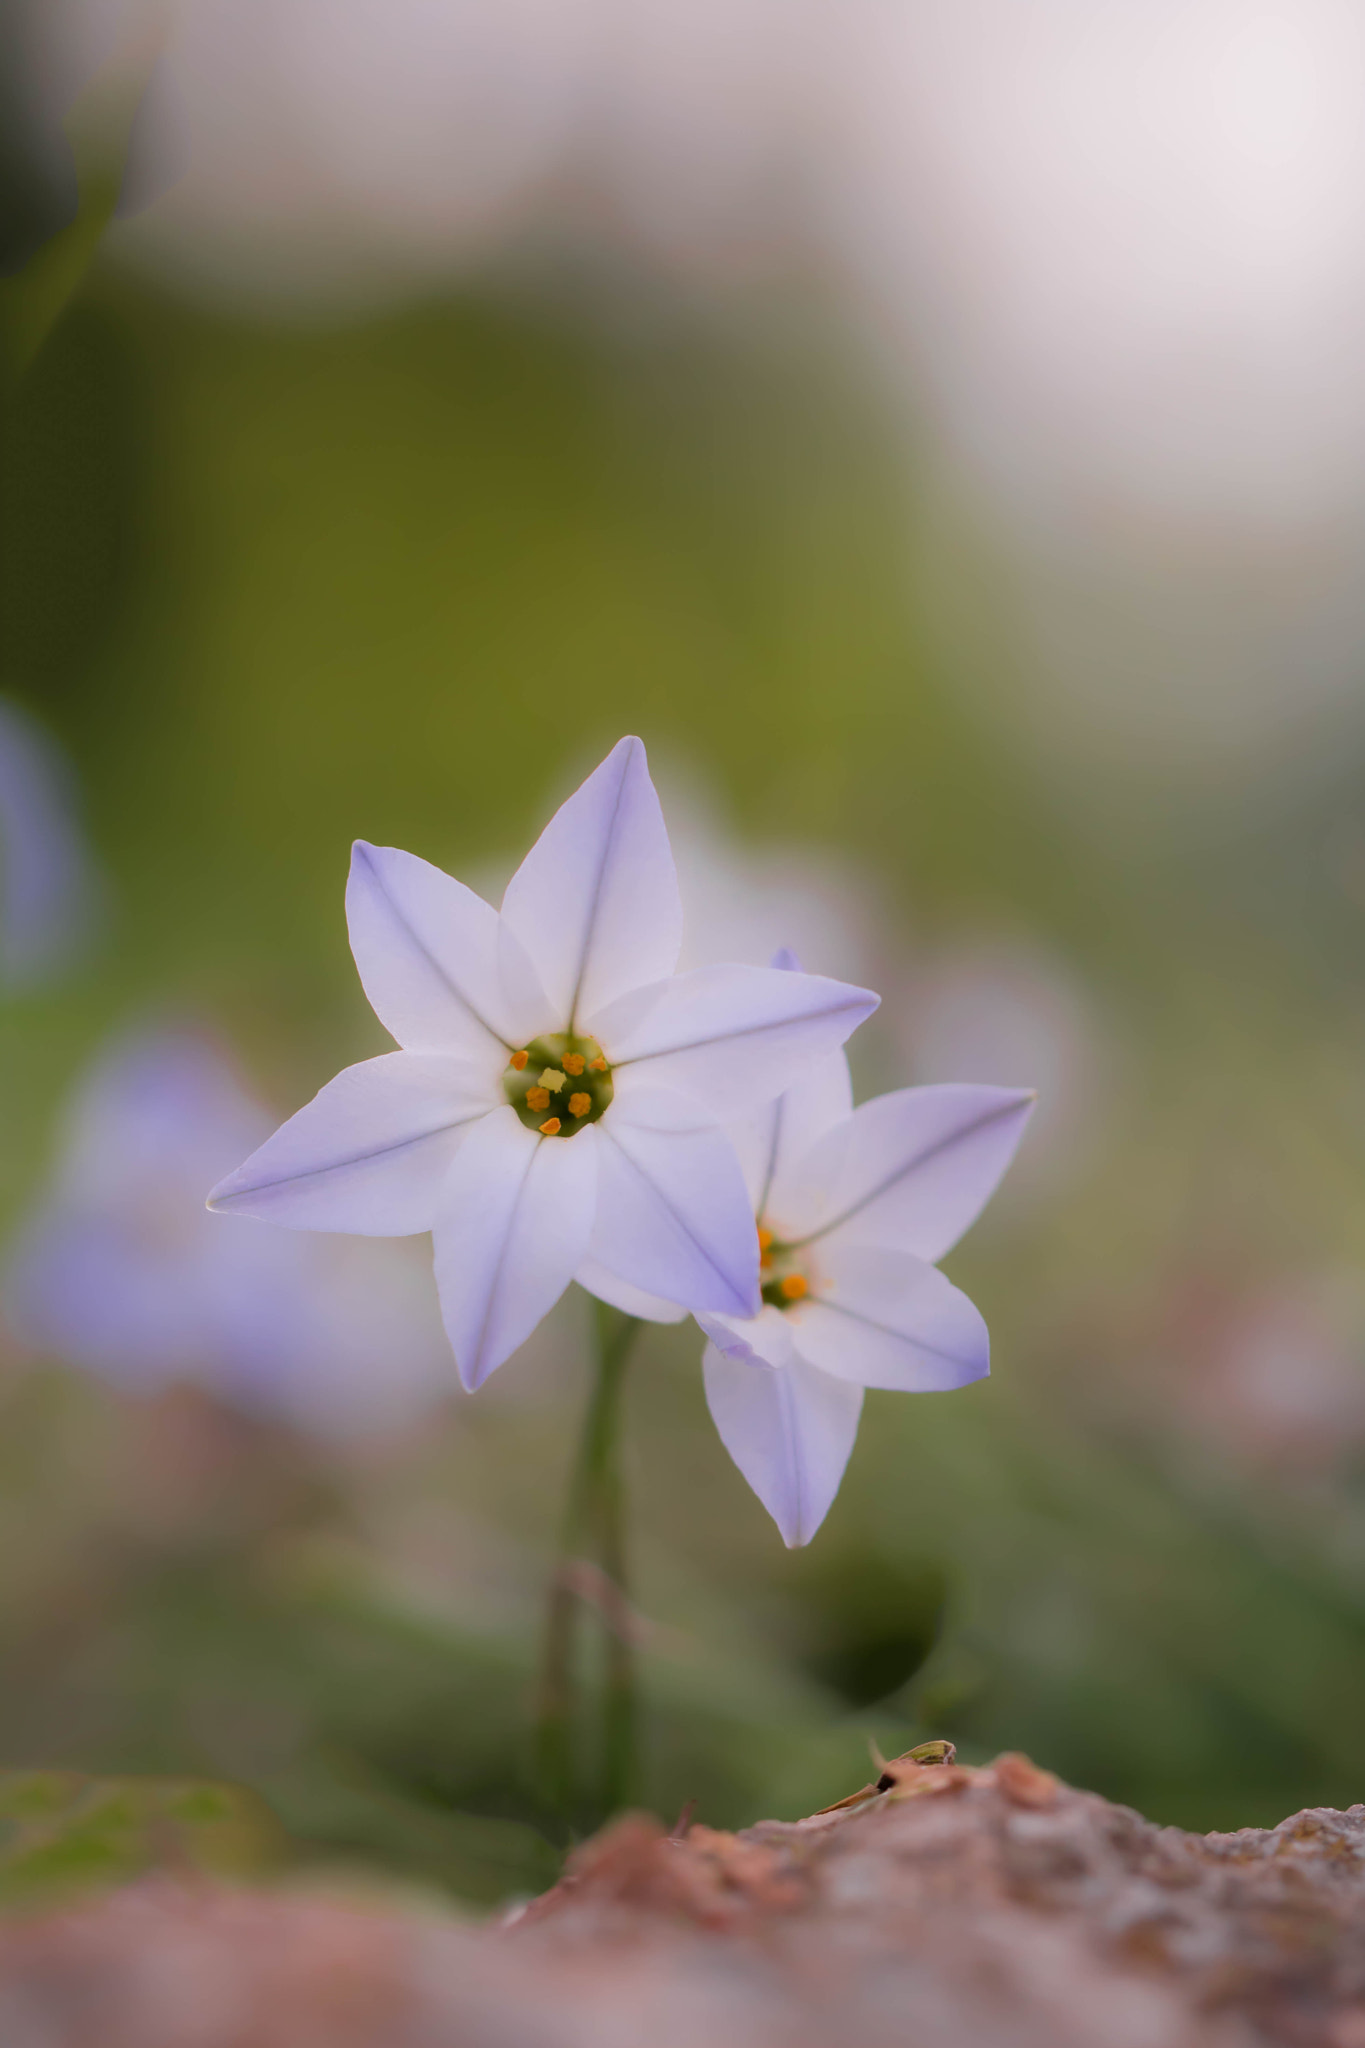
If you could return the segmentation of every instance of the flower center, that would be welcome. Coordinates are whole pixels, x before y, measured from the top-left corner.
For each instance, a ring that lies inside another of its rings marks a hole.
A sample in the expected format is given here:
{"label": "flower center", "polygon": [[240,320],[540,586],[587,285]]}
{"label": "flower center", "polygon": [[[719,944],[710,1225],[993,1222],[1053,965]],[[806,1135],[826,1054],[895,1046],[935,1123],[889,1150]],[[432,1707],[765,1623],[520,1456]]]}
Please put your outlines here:
{"label": "flower center", "polygon": [[525,1126],[547,1137],[571,1136],[600,1118],[613,1099],[611,1070],[596,1041],[563,1033],[546,1034],[512,1055],[504,1077],[505,1095]]}
{"label": "flower center", "polygon": [[771,1229],[761,1224],[759,1228],[761,1297],[765,1304],[787,1311],[811,1293],[810,1279],[799,1265],[795,1251],[783,1244]]}

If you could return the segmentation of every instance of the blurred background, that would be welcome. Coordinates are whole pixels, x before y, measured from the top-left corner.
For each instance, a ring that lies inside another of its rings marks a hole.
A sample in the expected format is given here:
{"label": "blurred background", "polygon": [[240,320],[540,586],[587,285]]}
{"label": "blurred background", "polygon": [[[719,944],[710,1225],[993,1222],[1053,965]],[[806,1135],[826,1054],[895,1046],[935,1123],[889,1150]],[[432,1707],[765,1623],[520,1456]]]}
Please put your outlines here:
{"label": "blurred background", "polygon": [[648,1802],[724,1825],[805,1812],[864,1781],[868,1749],[948,1735],[970,1761],[1008,1746],[1165,1822],[1230,1829],[1365,1794],[1365,23],[1342,0],[498,0],[35,0],[4,13],[0,471],[0,1659],[0,1761],[237,1779],[265,1795],[298,1861],[490,1902],[547,1881],[560,1840],[529,1782],[529,1693],[538,1611],[585,1386],[583,1301],[571,1299],[474,1400],[458,1392],[422,1243],[308,1237],[202,1213],[203,1191],[342,1064],[385,1049],[348,959],[341,895],[353,836],[405,846],[494,894],[551,807],[624,731],[648,743],[683,873],[690,959],[765,959],[780,943],[885,995],[853,1049],[859,1093],[943,1078],[1038,1086],[1042,1107],[1006,1188],[948,1265],[992,1326],[994,1378],[952,1396],[872,1396],[841,1496],[810,1550],[788,1554],[709,1424],[691,1326],[647,1333],[629,1394],[636,1595],[646,1639]]}

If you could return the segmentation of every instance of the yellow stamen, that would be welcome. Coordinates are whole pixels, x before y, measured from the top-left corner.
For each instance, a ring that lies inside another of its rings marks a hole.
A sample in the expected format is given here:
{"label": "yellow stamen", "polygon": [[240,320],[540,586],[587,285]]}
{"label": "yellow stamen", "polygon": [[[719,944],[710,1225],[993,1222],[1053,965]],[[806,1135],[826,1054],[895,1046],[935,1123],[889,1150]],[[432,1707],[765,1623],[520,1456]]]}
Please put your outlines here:
{"label": "yellow stamen", "polygon": [[585,1060],[583,1054],[569,1053],[564,1056],[563,1061],[564,1070],[568,1075],[576,1078],[584,1072]]}
{"label": "yellow stamen", "polygon": [[553,1092],[558,1092],[565,1084],[565,1075],[557,1069],[552,1068],[542,1071],[539,1084]]}
{"label": "yellow stamen", "polygon": [[550,1138],[559,1133],[561,1126],[561,1120],[557,1117],[551,1117],[539,1126],[540,1134]]}
{"label": "yellow stamen", "polygon": [[548,1089],[543,1086],[534,1086],[527,1090],[525,1099],[527,1107],[534,1111],[548,1109],[550,1102],[550,1094]]}
{"label": "yellow stamen", "polygon": [[576,1118],[580,1118],[586,1115],[592,1106],[592,1099],[587,1093],[577,1092],[570,1096],[568,1106],[570,1115]]}
{"label": "yellow stamen", "polygon": [[528,1064],[529,1052],[523,1049],[515,1052],[511,1055],[510,1064],[511,1068],[518,1072],[523,1071]]}
{"label": "yellow stamen", "polygon": [[608,1071],[608,1064],[605,1058],[600,1055],[589,1062],[588,1071],[596,1073],[604,1073]]}
{"label": "yellow stamen", "polygon": [[785,1276],[780,1283],[780,1292],[788,1301],[796,1301],[805,1297],[809,1291],[807,1281],[803,1275],[795,1273]]}

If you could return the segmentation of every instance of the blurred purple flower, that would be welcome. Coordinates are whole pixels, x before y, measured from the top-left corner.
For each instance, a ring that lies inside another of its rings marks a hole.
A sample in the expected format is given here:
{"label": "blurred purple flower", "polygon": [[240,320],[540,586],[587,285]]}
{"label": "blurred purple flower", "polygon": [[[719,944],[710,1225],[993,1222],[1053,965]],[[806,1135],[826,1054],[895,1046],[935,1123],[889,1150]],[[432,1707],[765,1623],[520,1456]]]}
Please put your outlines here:
{"label": "blurred purple flower", "polygon": [[0,697],[0,984],[11,989],[40,982],[64,968],[89,937],[98,891],[97,880],[77,818],[73,785],[64,759],[41,727],[12,702]]}
{"label": "blurred purple flower", "polygon": [[203,1207],[203,1188],[270,1131],[272,1117],[245,1094],[226,1059],[210,1043],[186,1031],[137,1035],[102,1058],[74,1097],[49,1198],[10,1252],[4,1295],[6,1314],[18,1338],[34,1351],[85,1368],[130,1393],[151,1393],[178,1379],[196,1380],[233,1405],[333,1437],[398,1425],[452,1386],[447,1352],[420,1273],[392,1246],[338,1246],[334,1240],[276,1232],[244,1218],[212,1218]]}
{"label": "blurred purple flower", "polygon": [[680,967],[689,968],[725,961],[768,962],[776,951],[789,946],[804,958],[819,958],[826,973],[843,980],[879,987],[898,964],[896,935],[874,876],[840,848],[820,843],[746,841],[728,828],[702,781],[674,767],[662,782],[685,914]]}
{"label": "blurred purple flower", "polygon": [[1138,1347],[1128,1370],[1166,1419],[1175,1415],[1194,1428],[1216,1452],[1287,1479],[1319,1480],[1357,1470],[1365,1437],[1365,1282],[1356,1266],[1276,1269],[1255,1253],[1233,1264],[1205,1253],[1174,1279],[1156,1306],[1155,1323],[1138,1331]]}
{"label": "blurred purple flower", "polygon": [[917,1082],[964,1082],[990,1078],[1034,1086],[1040,1099],[1027,1151],[1005,1192],[1004,1204],[1015,1212],[1037,1198],[1052,1198],[1081,1178],[1104,1143],[1122,1079],[1121,1048],[1097,997],[1071,962],[1035,938],[1013,934],[964,936],[923,954],[900,977],[884,1014],[895,1033],[900,1056]]}

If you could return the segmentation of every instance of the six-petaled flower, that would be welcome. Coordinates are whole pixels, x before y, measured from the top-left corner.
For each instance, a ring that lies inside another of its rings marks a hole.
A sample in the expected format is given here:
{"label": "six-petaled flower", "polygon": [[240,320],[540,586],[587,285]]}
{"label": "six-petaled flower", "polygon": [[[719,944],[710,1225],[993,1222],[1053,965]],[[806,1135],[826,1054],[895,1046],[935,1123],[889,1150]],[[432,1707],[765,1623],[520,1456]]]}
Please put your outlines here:
{"label": "six-petaled flower", "polygon": [[210,1206],[302,1228],[394,1236],[431,1230],[443,1316],[464,1384],[474,1389],[517,1348],[572,1281],[627,1308],[640,1293],[742,1321],[761,1309],[758,1241],[741,1170],[722,1125],[775,1097],[838,1047],[878,1003],[873,993],[821,977],[736,965],[675,974],[683,918],[668,837],[639,740],[625,739],[557,812],[506,889],[500,913],[458,882],[408,853],[357,844],[346,898],[352,947],[367,997],[401,1049],[345,1070],[212,1192]]}
{"label": "six-petaled flower", "polygon": [[958,1388],[988,1374],[990,1341],[980,1313],[935,1266],[977,1217],[1011,1161],[1033,1106],[1032,1091],[959,1083],[903,1089],[853,1108],[847,1061],[841,1050],[815,1067],[779,1099],[732,1130],[760,1229],[762,1309],[754,1318],[705,1311],[697,1317],[709,1339],[703,1364],[708,1403],[725,1445],[791,1546],[808,1542],[828,1512],[852,1450],[866,1387],[928,1392]]}

